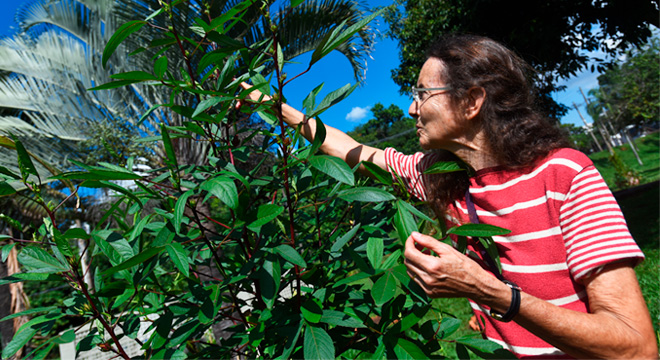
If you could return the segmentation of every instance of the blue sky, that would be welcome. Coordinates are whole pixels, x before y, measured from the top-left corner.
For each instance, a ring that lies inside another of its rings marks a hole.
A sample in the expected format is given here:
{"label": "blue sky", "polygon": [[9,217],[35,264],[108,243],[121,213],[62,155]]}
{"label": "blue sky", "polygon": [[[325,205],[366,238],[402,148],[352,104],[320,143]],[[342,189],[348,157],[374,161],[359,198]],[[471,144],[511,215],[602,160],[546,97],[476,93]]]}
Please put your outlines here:
{"label": "blue sky", "polygon": [[[366,83],[359,87],[345,100],[321,115],[322,120],[327,124],[347,132],[357,125],[368,121],[372,115],[369,109],[375,104],[379,102],[386,106],[394,104],[400,107],[406,112],[410,103],[410,97],[399,95],[399,87],[391,80],[390,73],[399,64],[397,43],[388,39],[380,39],[367,63]],[[314,66],[310,72],[291,82],[285,89],[285,95],[292,106],[300,108],[303,100],[310,91],[323,82],[324,88],[319,95],[318,102],[328,93],[349,83],[354,85],[355,81],[349,62],[338,53],[334,52]],[[568,86],[566,91],[555,94],[554,98],[558,102],[571,107],[571,111],[562,119],[562,123],[583,124],[576,111],[572,109],[572,102],[578,104],[583,115],[590,121],[584,107],[584,101],[580,93],[580,86],[586,94],[591,88],[597,87],[597,74],[586,71],[559,84]],[[14,17],[17,8],[28,0],[0,0],[0,37],[11,33],[11,26],[15,28]],[[297,64],[286,65],[285,69],[290,79],[308,66],[309,56],[303,55],[296,59]],[[381,31],[385,31],[386,25],[382,19],[377,19],[371,24]],[[388,3],[381,0],[367,0],[370,6],[382,5]]]}

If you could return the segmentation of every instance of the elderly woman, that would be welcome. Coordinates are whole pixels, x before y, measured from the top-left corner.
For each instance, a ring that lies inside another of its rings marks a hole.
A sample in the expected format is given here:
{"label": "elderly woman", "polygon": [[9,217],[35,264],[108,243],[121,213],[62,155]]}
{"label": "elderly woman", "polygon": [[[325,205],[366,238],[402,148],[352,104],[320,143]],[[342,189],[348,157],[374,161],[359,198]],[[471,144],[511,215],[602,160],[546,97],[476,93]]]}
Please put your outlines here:
{"label": "elderly woman", "polygon": [[[467,297],[476,315],[470,323],[482,330],[489,339],[501,344],[519,357],[560,358],[658,358],[657,347],[652,324],[633,269],[644,257],[632,238],[615,199],[587,156],[571,149],[559,130],[535,110],[530,67],[509,49],[488,38],[465,35],[443,36],[430,47],[416,86],[412,90],[414,100],[408,112],[415,120],[421,147],[430,152],[404,155],[391,148],[382,150],[360,144],[339,130],[326,126],[327,134],[321,150],[354,166],[364,160],[370,161],[404,179],[412,195],[427,202],[440,218],[452,226],[469,222],[479,222],[510,229],[510,234],[494,238],[501,259],[501,274],[477,242],[470,241],[467,247],[481,257],[475,260],[428,236],[414,232],[406,241],[405,256],[409,275],[432,297]],[[471,177],[464,172],[439,175],[424,175],[424,170],[434,162],[457,157],[467,163],[474,171]],[[304,121],[303,113],[283,104],[284,119],[291,126],[297,126]],[[303,126],[302,134],[312,141],[316,122],[312,119]],[[262,95],[256,91],[250,94],[251,100],[258,100]]]}

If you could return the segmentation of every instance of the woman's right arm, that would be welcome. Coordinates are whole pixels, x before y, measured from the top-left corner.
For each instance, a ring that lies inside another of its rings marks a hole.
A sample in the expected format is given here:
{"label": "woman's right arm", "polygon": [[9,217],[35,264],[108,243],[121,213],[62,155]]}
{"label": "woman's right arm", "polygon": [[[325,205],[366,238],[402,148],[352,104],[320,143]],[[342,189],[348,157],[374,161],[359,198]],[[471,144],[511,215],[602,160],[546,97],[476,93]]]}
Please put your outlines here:
{"label": "woman's right arm", "polygon": [[[323,153],[343,159],[349,166],[353,167],[362,161],[368,161],[372,162],[386,170],[384,151],[380,149],[361,144],[342,131],[324,124],[326,129],[326,138],[320,149]],[[282,104],[282,110],[283,120],[291,127],[295,127],[304,122],[305,117],[303,113],[286,104]],[[313,142],[316,131],[316,119],[311,118],[301,127],[301,133],[308,141]],[[268,101],[270,98],[257,90],[253,90],[248,96],[253,102]],[[251,86],[245,82],[240,85],[248,90]],[[360,166],[360,171],[365,172],[364,166]]]}

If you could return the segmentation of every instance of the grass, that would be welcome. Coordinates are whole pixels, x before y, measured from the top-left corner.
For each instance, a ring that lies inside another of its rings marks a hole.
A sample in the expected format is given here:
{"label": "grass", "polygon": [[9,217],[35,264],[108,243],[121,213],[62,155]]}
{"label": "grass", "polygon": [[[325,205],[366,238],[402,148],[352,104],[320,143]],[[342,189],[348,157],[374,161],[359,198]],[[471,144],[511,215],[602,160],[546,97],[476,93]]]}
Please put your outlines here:
{"label": "grass", "polygon": [[[641,183],[649,183],[660,179],[660,154],[659,150],[660,136],[660,132],[656,132],[635,140],[639,155],[644,165],[639,165],[633,151],[629,145],[625,145],[614,148],[618,155],[627,166],[641,176]],[[604,151],[589,155],[594,164],[610,187],[614,191],[620,190],[614,183],[615,172],[609,160],[609,151]]]}
{"label": "grass", "polygon": [[[645,254],[646,259],[635,269],[642,292],[650,312],[657,338],[660,338],[660,230],[660,188],[656,186],[647,186],[642,190],[626,194],[622,192],[616,193],[618,201],[633,237]],[[641,158],[644,165],[639,165],[631,148],[625,145],[615,149],[623,162],[640,175],[642,184],[648,184],[660,179],[660,131],[635,140]],[[463,322],[455,336],[475,334],[468,326],[468,322],[472,314],[468,301],[464,299],[435,299],[442,310],[455,316]],[[603,151],[589,156],[612,190],[616,191],[614,180],[615,172],[609,160],[609,152]],[[455,357],[455,344],[449,343],[444,346],[446,356]]]}

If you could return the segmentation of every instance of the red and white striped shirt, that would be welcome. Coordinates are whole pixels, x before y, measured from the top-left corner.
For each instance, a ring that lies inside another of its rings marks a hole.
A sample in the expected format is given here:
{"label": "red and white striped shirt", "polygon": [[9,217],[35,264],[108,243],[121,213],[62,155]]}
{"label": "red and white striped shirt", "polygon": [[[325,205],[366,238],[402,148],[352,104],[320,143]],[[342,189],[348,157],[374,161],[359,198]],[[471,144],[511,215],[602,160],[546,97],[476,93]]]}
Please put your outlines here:
{"label": "red and white striped shirt", "polygon": [[[609,263],[625,259],[635,259],[638,263],[644,256],[630,234],[623,215],[613,195],[589,158],[580,152],[570,149],[558,149],[533,166],[522,169],[511,169],[500,167],[479,170],[470,180],[469,190],[480,222],[512,230],[509,235],[493,237],[499,252],[503,276],[519,285],[523,291],[558,306],[581,312],[588,312],[587,294],[581,281],[585,276]],[[471,305],[478,318],[486,318],[485,335],[520,357],[571,358],[514,322],[502,323],[488,317],[488,309],[471,301]],[[433,153],[404,155],[389,147],[385,152],[386,167],[406,181],[409,192],[421,200],[426,200],[424,170],[438,159]],[[459,199],[449,206],[448,227],[469,222],[465,199]]]}

